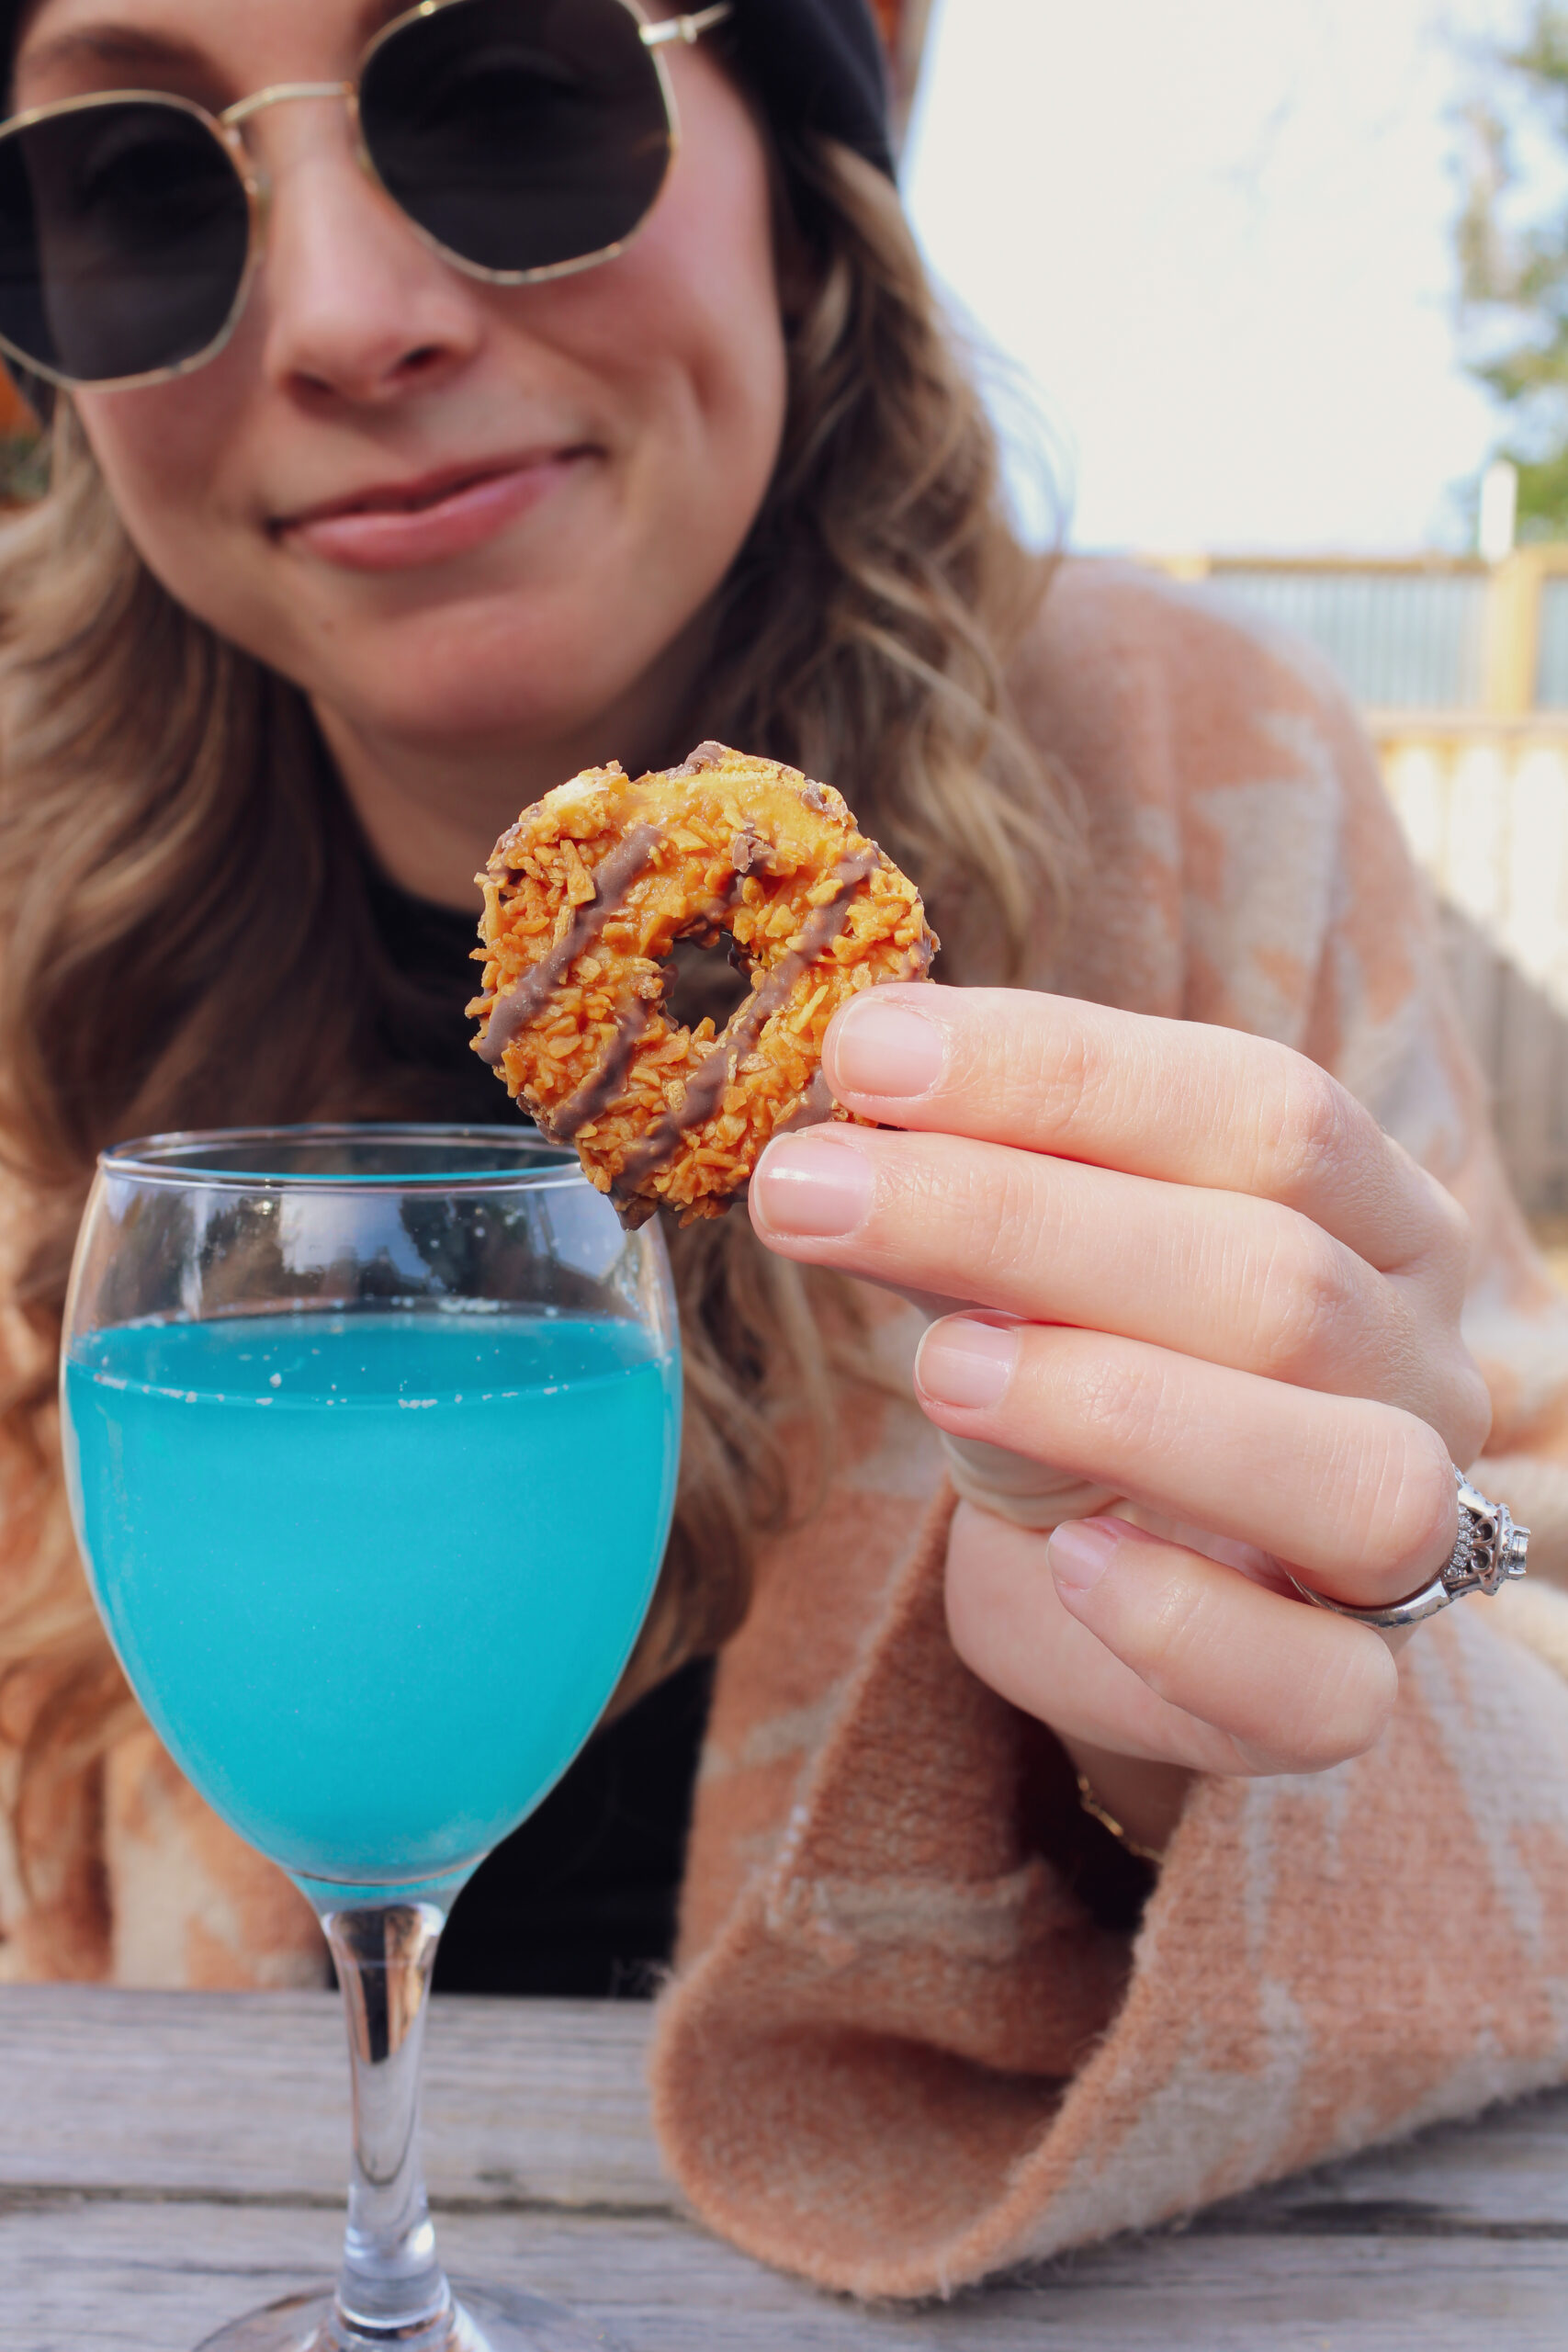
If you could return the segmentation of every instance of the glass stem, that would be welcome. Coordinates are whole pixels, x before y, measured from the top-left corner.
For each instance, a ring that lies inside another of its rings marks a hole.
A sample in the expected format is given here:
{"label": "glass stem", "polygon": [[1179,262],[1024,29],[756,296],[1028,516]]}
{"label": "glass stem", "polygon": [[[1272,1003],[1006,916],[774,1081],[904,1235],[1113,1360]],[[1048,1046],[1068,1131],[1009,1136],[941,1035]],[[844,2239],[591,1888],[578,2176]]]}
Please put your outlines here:
{"label": "glass stem", "polygon": [[412,2352],[445,2342],[451,2312],[451,2293],[436,2256],[418,2143],[419,2075],[431,1974],[445,1913],[431,1904],[411,1904],[322,1912],[321,1921],[335,1962],[345,2009],[353,2083],[354,2154],[338,2310],[343,2346],[394,2344]]}

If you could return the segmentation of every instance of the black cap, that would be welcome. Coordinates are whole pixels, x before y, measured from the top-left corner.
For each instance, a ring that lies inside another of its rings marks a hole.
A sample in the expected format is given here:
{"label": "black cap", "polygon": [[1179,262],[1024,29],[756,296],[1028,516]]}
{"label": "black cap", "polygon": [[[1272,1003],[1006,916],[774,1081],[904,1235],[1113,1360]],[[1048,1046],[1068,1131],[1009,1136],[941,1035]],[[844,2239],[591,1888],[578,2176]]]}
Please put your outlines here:
{"label": "black cap", "polygon": [[[745,70],[773,123],[783,131],[814,130],[840,141],[891,175],[894,170],[888,124],[888,95],[882,41],[868,0],[734,0],[733,29]],[[0,0],[0,40],[8,55],[27,0]]]}
{"label": "black cap", "polygon": [[867,0],[734,0],[733,28],[745,69],[773,122],[783,131],[812,130],[833,138],[857,152],[891,176],[894,171],[888,120],[888,92],[882,40]]}

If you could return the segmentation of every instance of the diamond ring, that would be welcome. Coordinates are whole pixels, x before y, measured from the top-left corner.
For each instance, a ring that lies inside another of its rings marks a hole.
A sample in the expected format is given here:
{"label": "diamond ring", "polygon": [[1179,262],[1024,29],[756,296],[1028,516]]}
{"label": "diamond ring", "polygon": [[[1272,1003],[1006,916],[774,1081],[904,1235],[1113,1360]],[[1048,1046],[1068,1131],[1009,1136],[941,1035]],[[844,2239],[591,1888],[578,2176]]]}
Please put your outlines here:
{"label": "diamond ring", "polygon": [[1459,1532],[1449,1562],[1426,1586],[1402,1600],[1383,1607],[1358,1607],[1328,1598],[1291,1577],[1303,1598],[1324,1609],[1374,1626],[1392,1627],[1419,1623],[1471,1591],[1494,1596],[1505,1583],[1525,1576],[1529,1530],[1516,1526],[1506,1507],[1489,1502],[1456,1467],[1454,1473],[1459,1493]]}

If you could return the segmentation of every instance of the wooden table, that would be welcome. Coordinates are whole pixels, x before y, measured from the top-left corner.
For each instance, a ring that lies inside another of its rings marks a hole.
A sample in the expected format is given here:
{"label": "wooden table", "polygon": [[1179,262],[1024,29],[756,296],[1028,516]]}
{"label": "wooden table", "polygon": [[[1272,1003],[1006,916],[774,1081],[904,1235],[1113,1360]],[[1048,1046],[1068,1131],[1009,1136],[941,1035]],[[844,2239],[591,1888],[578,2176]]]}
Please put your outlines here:
{"label": "wooden table", "polygon": [[[863,2311],[754,2266],[689,2222],[661,2175],[641,2095],[646,2007],[444,1998],[433,2009],[425,2095],[427,2168],[449,2268],[573,2299],[636,2352],[913,2352],[962,2346],[968,2352],[1175,2352],[1503,2351],[1568,2345],[1568,2092],[1235,2202],[1191,2226],[1077,2256],[1031,2278],[934,2309]],[[335,2267],[346,2146],[345,2074],[335,2000],[328,1996],[154,1996],[53,1987],[0,1991],[0,2346],[20,2352],[186,2352],[218,2324]]]}

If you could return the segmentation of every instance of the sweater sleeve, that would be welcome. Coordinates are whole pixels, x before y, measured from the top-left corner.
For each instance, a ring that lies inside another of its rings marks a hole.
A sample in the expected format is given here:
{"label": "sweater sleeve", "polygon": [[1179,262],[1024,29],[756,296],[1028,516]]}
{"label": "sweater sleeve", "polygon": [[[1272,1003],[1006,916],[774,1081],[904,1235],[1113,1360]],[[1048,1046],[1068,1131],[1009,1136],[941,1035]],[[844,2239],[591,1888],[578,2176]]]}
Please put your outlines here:
{"label": "sweater sleeve", "polygon": [[[1403,1655],[1396,1717],[1374,1751],[1322,1775],[1197,1781],[1135,1937],[1098,1927],[1024,1828],[1021,1719],[962,1668],[945,1636],[942,1589],[951,1507],[908,1405],[886,1402],[815,1527],[773,1551],[756,1612],[724,1660],[693,1836],[684,1962],[662,2001],[651,2062],[656,2119],[668,2163],[701,2216],[750,2253],[833,2288],[872,2297],[941,2294],[1001,2267],[1179,2215],[1260,2181],[1568,2076],[1568,1602],[1535,1577],[1514,1596],[1462,1604],[1424,1628]],[[1095,941],[1120,940],[1128,980],[1064,953],[1053,978],[1081,993],[1275,1035],[1331,1068],[1464,1203],[1476,1227],[1471,1322],[1497,1410],[1481,1483],[1540,1531],[1539,1566],[1560,1574],[1568,1535],[1568,1318],[1509,1197],[1440,970],[1436,925],[1354,717],[1303,660],[1160,593],[1089,586],[1058,630],[1064,685],[1054,717],[1101,833],[1138,851],[1101,870]]]}

